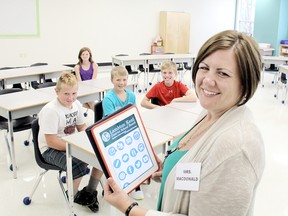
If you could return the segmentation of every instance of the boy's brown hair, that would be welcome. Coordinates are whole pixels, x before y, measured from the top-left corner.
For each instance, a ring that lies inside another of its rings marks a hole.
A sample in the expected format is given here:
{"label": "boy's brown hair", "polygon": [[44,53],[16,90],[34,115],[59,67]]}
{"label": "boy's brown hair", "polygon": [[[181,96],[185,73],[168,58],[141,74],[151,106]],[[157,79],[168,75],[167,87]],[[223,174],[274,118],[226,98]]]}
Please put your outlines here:
{"label": "boy's brown hair", "polygon": [[162,63],[161,66],[161,72],[163,72],[163,70],[170,69],[173,71],[174,71],[175,75],[177,75],[177,67],[176,63],[175,63],[171,61],[166,61]]}
{"label": "boy's brown hair", "polygon": [[117,66],[113,68],[112,67],[111,74],[111,82],[115,76],[127,76],[128,78],[128,72],[126,68],[122,66]]}
{"label": "boy's brown hair", "polygon": [[63,72],[59,78],[58,79],[56,85],[56,90],[60,90],[62,86],[62,84],[67,85],[71,87],[76,86],[74,85],[78,85],[78,82],[75,75],[70,72]]}

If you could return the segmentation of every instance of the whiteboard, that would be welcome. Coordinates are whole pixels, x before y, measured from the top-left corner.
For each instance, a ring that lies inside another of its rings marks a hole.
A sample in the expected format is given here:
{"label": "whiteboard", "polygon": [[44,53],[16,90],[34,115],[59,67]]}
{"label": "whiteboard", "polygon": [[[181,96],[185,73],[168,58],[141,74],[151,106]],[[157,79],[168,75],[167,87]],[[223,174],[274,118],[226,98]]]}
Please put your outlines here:
{"label": "whiteboard", "polygon": [[35,37],[39,36],[39,15],[38,17],[39,9],[38,0],[0,0],[0,37]]}

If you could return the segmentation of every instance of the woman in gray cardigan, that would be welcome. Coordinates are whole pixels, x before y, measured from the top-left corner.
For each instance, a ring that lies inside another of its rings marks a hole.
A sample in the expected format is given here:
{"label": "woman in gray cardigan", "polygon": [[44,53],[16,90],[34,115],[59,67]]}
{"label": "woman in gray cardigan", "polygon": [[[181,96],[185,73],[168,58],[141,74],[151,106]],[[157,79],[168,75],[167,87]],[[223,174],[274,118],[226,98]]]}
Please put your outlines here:
{"label": "woman in gray cardigan", "polygon": [[265,161],[264,146],[261,134],[254,122],[252,114],[245,104],[254,94],[260,81],[261,59],[257,44],[251,37],[239,32],[228,30],[219,33],[213,36],[203,45],[198,54],[192,73],[192,77],[200,104],[204,109],[192,128],[185,134],[174,142],[161,169],[151,177],[156,181],[161,182],[158,210],[149,210],[141,208],[126,195],[115,183],[113,179],[109,178],[105,186],[104,199],[127,215],[132,216],[182,215],[197,216],[252,216],[256,190],[263,172]]}

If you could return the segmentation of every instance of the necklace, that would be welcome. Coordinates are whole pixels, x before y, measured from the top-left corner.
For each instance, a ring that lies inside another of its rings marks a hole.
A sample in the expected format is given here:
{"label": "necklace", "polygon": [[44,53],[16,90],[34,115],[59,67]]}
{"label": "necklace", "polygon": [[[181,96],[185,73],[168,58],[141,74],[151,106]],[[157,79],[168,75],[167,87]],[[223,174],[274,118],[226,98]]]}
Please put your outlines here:
{"label": "necklace", "polygon": [[[198,126],[195,131],[195,132],[191,134],[189,138],[184,142],[180,142],[178,146],[177,147],[178,150],[186,146],[192,139],[193,138],[195,138],[199,136],[205,132],[215,123],[217,119],[213,121],[211,122],[213,123],[208,124],[201,130],[200,131],[201,126],[202,128],[203,122],[202,123],[200,126],[198,123]],[[203,120],[204,120],[203,118],[202,122]]]}
{"label": "necklace", "polygon": [[164,158],[164,162],[162,163],[164,163],[168,156],[177,150],[179,150],[187,145],[192,139],[193,138],[197,137],[209,129],[217,120],[217,119],[213,121],[205,127],[200,131],[199,131],[201,127],[200,126],[199,124],[201,121],[203,126],[203,120],[207,117],[205,116],[198,124],[194,126],[194,127],[198,125],[199,126],[192,135],[191,134],[187,141],[179,143],[178,146],[172,149],[167,150]]}

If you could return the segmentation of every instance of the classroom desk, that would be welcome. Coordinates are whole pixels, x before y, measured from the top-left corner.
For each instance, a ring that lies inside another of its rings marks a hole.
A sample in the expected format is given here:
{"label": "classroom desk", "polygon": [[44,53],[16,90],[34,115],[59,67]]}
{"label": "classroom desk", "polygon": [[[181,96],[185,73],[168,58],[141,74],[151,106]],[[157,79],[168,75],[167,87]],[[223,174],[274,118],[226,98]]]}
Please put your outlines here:
{"label": "classroom desk", "polygon": [[262,72],[261,83],[263,88],[264,86],[264,79],[265,65],[268,64],[274,64],[278,65],[287,64],[288,62],[288,57],[280,56],[262,56]]}
{"label": "classroom desk", "polygon": [[[54,86],[52,87],[43,88],[35,90],[33,89],[27,91],[23,91],[15,93],[0,95],[0,115],[8,119],[10,141],[11,156],[13,171],[13,177],[17,178],[14,140],[13,133],[13,128],[12,121],[17,118],[29,115],[36,114],[41,110],[43,106],[52,100],[56,97],[55,88]],[[77,99],[82,103],[84,103],[95,100],[100,100],[101,95],[104,90],[96,87],[87,85],[80,83],[79,86],[78,95]]]}
{"label": "classroom desk", "polygon": [[197,114],[199,115],[202,112],[203,108],[200,104],[198,100],[197,102],[173,102],[165,106],[168,107],[169,107],[182,110],[185,111]]}
{"label": "classroom desk", "polygon": [[148,55],[128,56],[112,56],[112,65],[124,65],[122,66],[129,65],[135,65],[140,66],[138,65],[143,65],[144,68],[147,68],[147,71],[145,71],[144,84],[145,89],[147,89],[149,81],[149,69],[148,65],[151,64],[160,64],[164,61],[173,61],[177,63],[182,63],[186,62],[191,64],[192,65],[193,65],[195,57],[195,55],[191,54],[156,54],[154,55]]}
{"label": "classroom desk", "polygon": [[[80,81],[78,85],[79,85],[78,90],[78,94],[77,98],[82,104],[90,101],[101,100],[104,89],[97,87],[99,86],[87,85],[83,82],[85,81]],[[55,86],[50,86],[52,87],[49,87],[37,89],[35,90],[38,91],[43,92],[50,95],[53,95],[54,99],[56,97]]]}
{"label": "classroom desk", "polygon": [[[88,80],[82,81],[80,82],[84,85],[93,86],[97,86],[97,88],[103,89],[105,94],[107,91],[114,88],[114,86],[111,81],[111,79],[107,77],[108,78],[103,78]],[[134,81],[129,81],[127,84],[127,88],[134,92],[135,92],[136,87],[138,83]]]}
{"label": "classroom desk", "polygon": [[64,66],[60,65],[55,66],[51,65],[43,65],[45,66],[26,67],[22,68],[8,69],[4,70],[0,70],[0,78],[1,86],[4,90],[8,84],[22,83],[24,82],[39,81],[39,83],[42,79],[44,80],[50,78],[54,78],[59,77],[60,74],[64,71],[71,71],[71,67]]}
{"label": "classroom desk", "polygon": [[190,112],[185,111],[171,107],[166,106],[162,106],[157,108],[141,113],[141,115],[145,128],[146,128],[160,132],[168,135],[173,137],[173,139],[176,138],[181,135],[188,131],[193,125],[198,116],[198,114]]}
{"label": "classroom desk", "polygon": [[283,73],[287,76],[288,76],[288,65],[279,65],[279,74],[280,76],[282,72]]}
{"label": "classroom desk", "polygon": [[[101,169],[101,167],[98,161],[90,142],[87,136],[85,131],[80,132],[61,138],[66,142],[67,162],[67,169],[68,189],[68,193],[70,202],[69,203],[70,211],[70,215],[74,216],[75,212],[74,211],[74,202],[70,200],[74,200],[73,190],[72,169],[72,156],[77,158],[96,168]],[[155,148],[162,148],[163,144],[173,139],[171,136],[164,134],[148,129],[146,129],[151,145]]]}
{"label": "classroom desk", "polygon": [[[277,91],[276,92],[275,97],[278,97],[279,91],[279,84],[280,84],[282,83],[278,83],[279,82],[281,82],[281,75],[282,73],[286,75],[286,79],[288,79],[288,65],[279,65],[279,70],[277,76]],[[287,89],[287,85],[286,83],[286,87],[285,94],[283,96],[283,100],[282,98],[281,103],[285,104],[286,103],[288,88]]]}
{"label": "classroom desk", "polygon": [[39,66],[29,67],[29,69],[30,71],[41,75],[41,80],[42,78],[45,82],[46,79],[51,79],[60,77],[60,76],[63,71],[68,71],[70,72],[74,69],[72,68],[67,66],[61,65],[42,65],[44,66]]}
{"label": "classroom desk", "polygon": [[34,114],[39,112],[43,106],[54,98],[56,98],[52,95],[46,94],[46,93],[34,90],[29,90],[27,91],[23,91],[15,93],[0,95],[0,115],[6,118],[8,122],[10,141],[11,159],[13,171],[13,177],[17,179],[17,172],[15,155],[15,151],[13,131],[13,119],[14,119]]}

